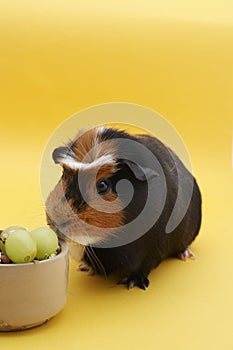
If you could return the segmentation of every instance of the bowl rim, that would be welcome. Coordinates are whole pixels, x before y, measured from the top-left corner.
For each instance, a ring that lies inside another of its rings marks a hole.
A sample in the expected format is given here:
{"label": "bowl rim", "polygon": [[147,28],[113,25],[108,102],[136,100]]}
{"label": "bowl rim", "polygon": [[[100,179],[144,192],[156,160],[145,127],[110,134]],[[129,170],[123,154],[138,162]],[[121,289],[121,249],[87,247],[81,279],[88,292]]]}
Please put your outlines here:
{"label": "bowl rim", "polygon": [[59,243],[61,248],[61,251],[56,256],[48,258],[49,259],[39,260],[35,260],[31,262],[27,263],[23,263],[15,264],[17,263],[4,264],[0,264],[0,269],[5,267],[6,268],[13,268],[18,267],[16,268],[22,267],[39,265],[44,264],[50,263],[56,260],[61,258],[68,253],[69,249],[68,244],[63,240],[59,239]]}

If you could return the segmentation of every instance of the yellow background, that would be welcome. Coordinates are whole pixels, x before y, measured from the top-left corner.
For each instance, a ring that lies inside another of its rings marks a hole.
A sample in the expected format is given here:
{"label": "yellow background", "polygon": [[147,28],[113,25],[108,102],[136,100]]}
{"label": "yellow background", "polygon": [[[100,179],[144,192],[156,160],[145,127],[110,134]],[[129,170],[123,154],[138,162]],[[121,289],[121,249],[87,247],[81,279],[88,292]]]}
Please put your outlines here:
{"label": "yellow background", "polygon": [[99,277],[90,277],[75,271],[75,263],[71,263],[67,305],[62,312],[43,326],[22,332],[0,334],[1,349],[57,349],[62,347],[72,349],[214,349],[233,349],[233,290],[232,173],[231,166],[233,97],[233,3],[227,0],[197,1],[169,0],[152,1],[63,0],[57,1],[33,0],[13,0],[0,2],[0,119],[0,161],[1,227],[18,224],[33,228],[45,223],[43,204],[40,193],[39,178],[40,162],[45,145],[56,127],[71,115],[82,109],[97,104],[115,101],[137,103],[156,110],[171,122],[180,133],[190,152],[194,170],[203,194],[203,222],[200,235],[192,247],[198,259],[186,263],[173,259],[168,260],[150,274],[151,285],[146,292],[135,288],[130,291],[115,285],[112,279],[106,281]]}

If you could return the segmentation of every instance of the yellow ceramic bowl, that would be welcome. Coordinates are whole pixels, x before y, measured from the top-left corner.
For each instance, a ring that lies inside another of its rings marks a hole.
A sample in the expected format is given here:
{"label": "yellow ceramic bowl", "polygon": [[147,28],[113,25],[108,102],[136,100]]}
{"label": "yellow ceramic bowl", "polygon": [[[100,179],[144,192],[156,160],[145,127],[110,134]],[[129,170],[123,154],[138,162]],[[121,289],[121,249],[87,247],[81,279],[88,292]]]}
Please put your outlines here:
{"label": "yellow ceramic bowl", "polygon": [[0,264],[0,298],[1,302],[0,317],[0,331],[8,331],[25,329],[37,326],[45,322],[62,310],[66,302],[67,295],[68,273],[69,260],[68,259],[68,247],[65,242],[60,242],[61,248],[61,252],[55,257],[51,259],[41,261],[37,263],[19,264]]}

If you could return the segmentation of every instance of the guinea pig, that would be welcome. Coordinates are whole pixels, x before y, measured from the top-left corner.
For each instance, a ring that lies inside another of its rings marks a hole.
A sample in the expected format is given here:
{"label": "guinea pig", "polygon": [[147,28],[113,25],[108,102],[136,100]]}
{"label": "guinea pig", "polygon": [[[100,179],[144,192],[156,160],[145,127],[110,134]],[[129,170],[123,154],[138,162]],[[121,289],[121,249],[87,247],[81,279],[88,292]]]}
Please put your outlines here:
{"label": "guinea pig", "polygon": [[46,200],[46,215],[48,225],[57,232],[59,236],[83,245],[82,263],[79,270],[91,271],[92,273],[119,276],[119,284],[126,284],[130,290],[135,286],[145,290],[149,285],[148,276],[151,270],[159,265],[165,258],[174,256],[184,260],[195,255],[188,248],[199,232],[201,221],[201,196],[199,188],[195,179],[174,152],[155,137],[143,134],[131,135],[125,131],[112,128],[96,127],[86,131],[82,131],[70,142],[65,146],[56,148],[52,155],[54,162],[61,165],[63,170],[61,178]]}

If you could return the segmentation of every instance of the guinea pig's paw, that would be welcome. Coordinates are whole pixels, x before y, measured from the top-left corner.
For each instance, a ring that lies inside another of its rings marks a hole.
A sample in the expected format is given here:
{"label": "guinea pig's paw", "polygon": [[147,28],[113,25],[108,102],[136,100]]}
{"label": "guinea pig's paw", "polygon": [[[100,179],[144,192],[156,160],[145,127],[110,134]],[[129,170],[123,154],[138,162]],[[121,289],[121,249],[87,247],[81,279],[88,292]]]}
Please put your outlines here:
{"label": "guinea pig's paw", "polygon": [[88,275],[94,275],[95,273],[91,266],[90,266],[86,264],[83,263],[81,264],[77,267],[77,271],[86,272],[88,272]]}
{"label": "guinea pig's paw", "polygon": [[149,281],[147,277],[142,273],[134,273],[127,277],[125,277],[118,282],[118,284],[120,284],[127,285],[129,290],[136,286],[144,290],[146,290],[146,287],[147,289],[149,285]]}
{"label": "guinea pig's paw", "polygon": [[197,258],[196,257],[194,253],[188,248],[186,249],[182,252],[178,254],[178,258],[183,261],[185,261],[190,258],[193,259]]}

